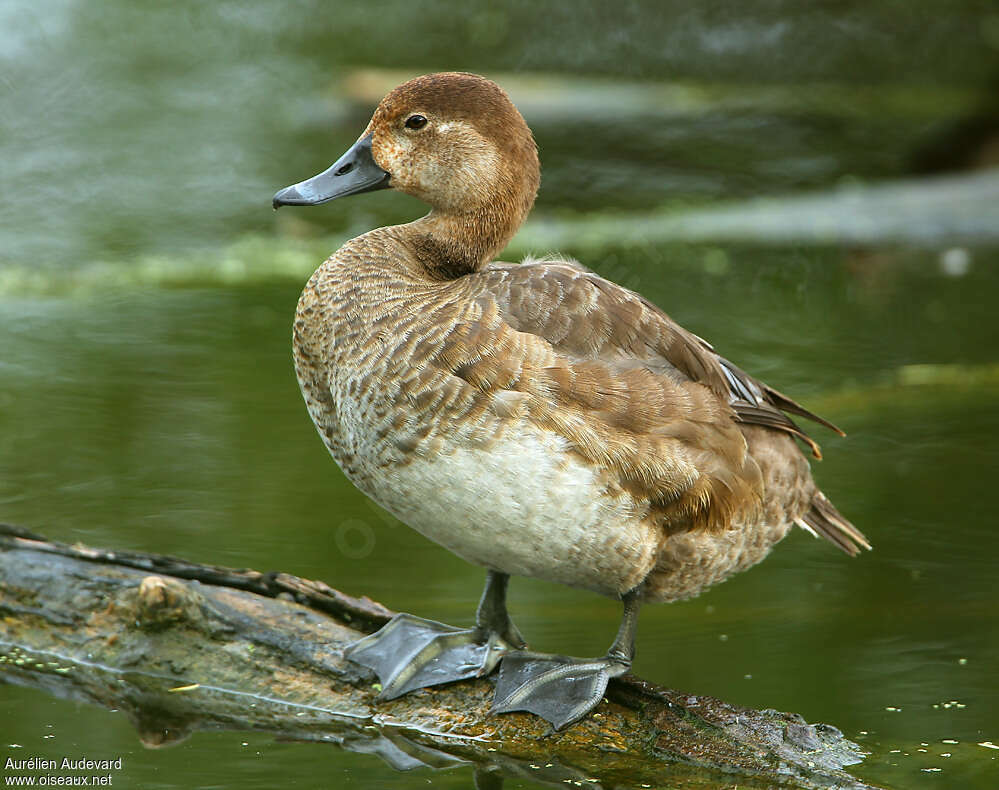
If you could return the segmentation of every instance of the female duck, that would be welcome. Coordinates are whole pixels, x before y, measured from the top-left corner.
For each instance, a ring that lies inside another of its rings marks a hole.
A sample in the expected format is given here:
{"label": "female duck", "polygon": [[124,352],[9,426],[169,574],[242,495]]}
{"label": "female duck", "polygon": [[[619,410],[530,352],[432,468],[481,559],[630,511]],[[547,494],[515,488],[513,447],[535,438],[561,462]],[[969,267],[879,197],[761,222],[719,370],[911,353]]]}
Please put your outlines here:
{"label": "female duck", "polygon": [[[413,79],[386,95],[356,144],[324,173],[278,192],[273,205],[309,205],[388,187],[416,196],[433,207],[427,216],[406,225],[376,229],[346,243],[316,271],[301,295],[293,331],[296,373],[311,417],[333,457],[356,486],[410,526],[488,572],[475,628],[464,630],[404,614],[348,649],[347,657],[376,671],[387,699],[421,687],[488,673],[501,661],[494,711],[529,710],[562,727],[580,719],[600,701],[609,679],[630,668],[640,602],[684,599],[760,561],[795,523],[853,555],[868,542],[817,489],[795,438],[818,447],[784,412],[827,423],[736,367],[641,297],[569,261],[490,262],[512,237],[534,204],[540,170],[532,133],[500,87],[474,74],[444,73]],[[528,652],[505,607],[509,575],[535,576],[622,599],[625,613],[618,636],[606,655],[592,660]]]}

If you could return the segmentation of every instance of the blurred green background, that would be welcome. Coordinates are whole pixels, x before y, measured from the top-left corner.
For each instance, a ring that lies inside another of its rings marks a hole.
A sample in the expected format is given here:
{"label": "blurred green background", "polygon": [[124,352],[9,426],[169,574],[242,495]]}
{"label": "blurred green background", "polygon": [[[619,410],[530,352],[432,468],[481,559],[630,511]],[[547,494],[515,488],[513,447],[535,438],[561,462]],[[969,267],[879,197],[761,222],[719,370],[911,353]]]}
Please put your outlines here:
{"label": "blurred green background", "polygon": [[[853,561],[802,533],[790,536],[764,564],[697,599],[643,612],[635,671],[650,680],[752,706],[792,710],[837,725],[872,753],[857,775],[893,787],[994,788],[999,770],[999,720],[996,474],[999,406],[999,11],[992,2],[642,2],[183,2],[163,3],[1,0],[0,5],[0,434],[0,516],[56,539],[181,555],[198,561],[294,572],[426,617],[470,623],[483,575],[379,511],[346,482],[317,439],[298,394],[290,358],[290,323],[300,288],[314,267],[346,237],[426,210],[409,197],[380,192],[310,210],[270,210],[272,192],[325,168],[356,138],[382,93],[407,77],[436,70],[472,70],[499,80],[521,107],[539,143],[544,178],[535,213],[504,257],[559,250],[647,296],[746,369],[840,424],[850,437],[821,436],[826,457],[815,473],[832,500],[873,540],[875,551]],[[470,771],[395,773],[375,757],[237,733],[200,733],[172,749],[147,751],[117,714],[6,685],[0,688],[0,754],[125,758],[122,787],[468,787]],[[514,580],[511,611],[534,647],[579,655],[601,653],[617,628],[616,603],[536,581]]]}

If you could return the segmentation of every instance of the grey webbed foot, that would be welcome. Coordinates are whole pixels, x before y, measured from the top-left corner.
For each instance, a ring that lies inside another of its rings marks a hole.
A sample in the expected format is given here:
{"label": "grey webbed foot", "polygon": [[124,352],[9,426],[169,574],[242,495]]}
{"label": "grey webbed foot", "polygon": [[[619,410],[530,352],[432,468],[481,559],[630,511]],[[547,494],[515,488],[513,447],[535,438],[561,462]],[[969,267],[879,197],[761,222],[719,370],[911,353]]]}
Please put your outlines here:
{"label": "grey webbed foot", "polygon": [[348,646],[344,652],[345,658],[374,670],[382,685],[379,699],[393,699],[416,689],[486,675],[492,671],[505,651],[512,647],[496,634],[484,634],[477,629],[463,629],[403,613],[397,615],[379,631]]}
{"label": "grey webbed foot", "polygon": [[508,575],[489,570],[486,586],[477,611],[475,628],[464,629],[406,614],[398,614],[379,631],[348,646],[344,652],[345,658],[374,670],[382,685],[379,699],[392,699],[419,688],[484,676],[491,672],[506,651],[525,647],[524,640],[508,615],[505,603]]}
{"label": "grey webbed foot", "polygon": [[604,657],[590,659],[517,651],[503,656],[494,699],[493,713],[527,711],[544,718],[557,730],[568,726],[583,718],[602,700],[610,678],[622,675],[630,669],[634,654],[634,646],[641,593],[637,588],[622,596],[624,611],[620,627],[614,642]]}
{"label": "grey webbed foot", "polygon": [[630,662],[621,657],[613,656],[589,659],[525,652],[512,652],[503,657],[497,682],[492,713],[527,711],[539,716],[551,723],[556,730],[566,727],[585,717],[602,699],[610,678],[624,674],[630,667]]}

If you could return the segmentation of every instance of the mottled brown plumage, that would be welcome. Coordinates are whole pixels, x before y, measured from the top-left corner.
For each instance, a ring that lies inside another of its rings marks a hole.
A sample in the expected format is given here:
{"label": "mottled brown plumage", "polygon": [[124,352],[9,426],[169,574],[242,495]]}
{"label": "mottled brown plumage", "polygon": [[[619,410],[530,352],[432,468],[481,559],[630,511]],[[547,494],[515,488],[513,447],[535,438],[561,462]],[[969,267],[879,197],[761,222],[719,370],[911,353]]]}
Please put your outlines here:
{"label": "mottled brown plumage", "polygon": [[[474,75],[443,74],[420,78],[397,88],[383,100],[366,130],[375,164],[391,176],[388,185],[429,202],[432,213],[410,224],[375,230],[348,242],[318,269],[301,296],[294,328],[295,369],[311,416],[334,458],[357,487],[414,527],[466,558],[501,573],[533,575],[618,596],[636,589],[645,600],[685,598],[759,561],[795,522],[853,555],[867,541],[817,489],[796,439],[819,449],[786,412],[831,425],[736,367],[645,299],[567,260],[528,261],[520,265],[489,262],[504,247],[530,210],[539,182],[538,159],[530,131],[502,90]],[[428,120],[419,130],[405,126],[415,114]]]}

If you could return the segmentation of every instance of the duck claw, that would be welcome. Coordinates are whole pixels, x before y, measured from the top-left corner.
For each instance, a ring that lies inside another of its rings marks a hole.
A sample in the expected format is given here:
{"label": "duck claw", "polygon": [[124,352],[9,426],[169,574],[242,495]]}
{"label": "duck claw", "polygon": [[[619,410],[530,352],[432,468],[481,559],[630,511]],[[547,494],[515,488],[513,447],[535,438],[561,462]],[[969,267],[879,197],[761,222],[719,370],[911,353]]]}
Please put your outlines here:
{"label": "duck claw", "polygon": [[403,613],[397,615],[380,630],[351,644],[344,649],[344,656],[352,662],[368,667],[376,673],[382,686],[378,698],[384,700],[394,699],[416,689],[487,675],[493,670],[501,657],[511,646],[497,634],[488,634],[478,629],[463,629]]}
{"label": "duck claw", "polygon": [[621,659],[608,657],[588,659],[517,651],[506,654],[502,658],[492,710],[494,714],[518,711],[526,711],[544,718],[558,731],[584,718],[602,699],[610,678],[624,674],[630,666]]}

